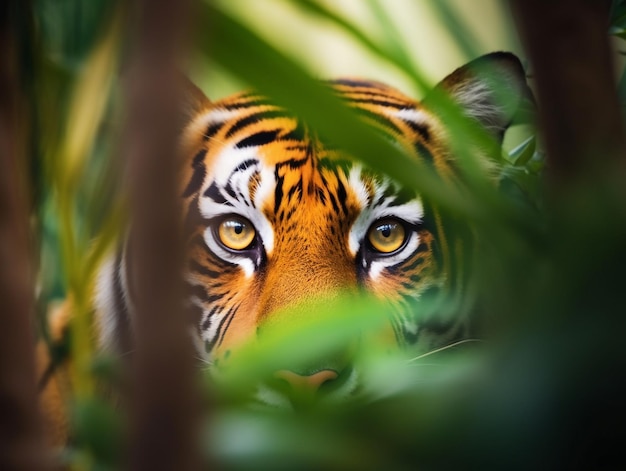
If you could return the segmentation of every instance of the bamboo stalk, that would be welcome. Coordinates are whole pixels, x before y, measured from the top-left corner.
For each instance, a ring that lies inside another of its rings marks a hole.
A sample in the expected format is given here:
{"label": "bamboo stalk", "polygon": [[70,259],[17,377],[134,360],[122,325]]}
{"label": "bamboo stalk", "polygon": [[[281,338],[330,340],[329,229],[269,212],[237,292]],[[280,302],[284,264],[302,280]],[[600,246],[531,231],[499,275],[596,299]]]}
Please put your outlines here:
{"label": "bamboo stalk", "polygon": [[0,356],[0,469],[36,470],[45,468],[42,433],[37,401],[34,356],[33,320],[34,304],[32,239],[29,230],[26,152],[27,125],[26,100],[20,86],[24,76],[20,73],[19,42],[15,26],[18,14],[25,13],[15,2],[4,2],[0,9]]}
{"label": "bamboo stalk", "polygon": [[557,187],[572,179],[589,178],[589,171],[595,169],[602,172],[618,170],[622,178],[626,175],[626,141],[624,137],[622,117],[619,108],[608,37],[609,1],[572,0],[567,2],[536,0],[512,0],[511,4],[521,37],[530,58],[538,96],[540,125],[543,131],[549,163],[549,175]]}
{"label": "bamboo stalk", "polygon": [[181,91],[176,86],[189,5],[178,0],[136,1],[140,15],[135,46],[126,87],[128,121],[124,143],[129,167],[131,202],[131,233],[128,245],[128,255],[132,276],[130,281],[135,310],[134,326],[136,346],[133,369],[132,425],[129,464],[133,470],[175,469],[179,471],[198,468],[194,419],[197,415],[192,358],[192,347],[181,302],[181,275],[183,254],[178,223],[180,219],[179,197],[174,179],[176,171],[176,149]]}

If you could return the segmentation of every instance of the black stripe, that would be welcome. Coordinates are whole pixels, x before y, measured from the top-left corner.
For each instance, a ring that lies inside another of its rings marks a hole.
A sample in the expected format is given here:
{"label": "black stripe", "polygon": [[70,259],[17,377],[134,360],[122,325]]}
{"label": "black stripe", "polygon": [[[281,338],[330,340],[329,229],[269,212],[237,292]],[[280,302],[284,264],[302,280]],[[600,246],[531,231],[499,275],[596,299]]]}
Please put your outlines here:
{"label": "black stripe", "polygon": [[428,251],[430,247],[429,244],[424,243],[420,243],[414,252],[414,254],[420,253],[423,252]]}
{"label": "black stripe", "polygon": [[391,184],[388,184],[385,188],[383,192],[376,200],[373,204],[372,206],[376,207],[382,205],[386,200],[395,196],[395,190]]}
{"label": "black stripe", "polygon": [[202,285],[187,285],[187,296],[190,298],[194,296],[202,301],[207,302],[208,300],[208,294],[205,287]]}
{"label": "black stripe", "polygon": [[332,84],[337,85],[343,85],[349,87],[353,87],[357,88],[361,87],[368,88],[377,88],[376,84],[370,81],[365,80],[345,79],[335,79],[335,80],[328,81]]}
{"label": "black stripe", "polygon": [[362,108],[356,108],[358,114],[368,118],[377,123],[386,128],[389,133],[393,135],[403,135],[402,130],[394,123],[385,117],[379,114],[369,110]]}
{"label": "black stripe", "polygon": [[384,195],[392,198],[390,202],[389,201],[389,206],[399,206],[404,205],[408,203],[416,198],[415,192],[409,189],[405,188],[401,188],[394,193],[395,189],[390,187],[392,191],[389,195]]}
{"label": "black stripe", "polygon": [[278,166],[275,171],[276,184],[275,189],[275,198],[274,213],[277,213],[283,198],[283,192],[284,176],[278,176]]}
{"label": "black stripe", "polygon": [[[308,151],[309,147],[308,145],[300,144],[296,145],[291,145],[285,146],[285,150],[289,152],[295,152],[293,151],[300,152],[304,152]],[[280,141],[287,140],[288,135],[281,137]]]}
{"label": "black stripe", "polygon": [[309,157],[308,155],[300,159],[291,159],[287,161],[280,164],[278,165],[282,167],[282,166],[288,166],[291,170],[297,169],[303,166],[309,162]]}
{"label": "black stripe", "polygon": [[317,195],[322,204],[325,204],[326,202],[326,197],[323,188],[316,186],[316,189]]}
{"label": "black stripe", "polygon": [[229,138],[239,131],[250,125],[264,120],[273,118],[278,117],[284,117],[285,113],[279,110],[269,110],[250,114],[247,116],[236,121],[231,127],[226,134],[226,138]]}
{"label": "black stripe", "polygon": [[220,122],[216,122],[218,123],[213,123],[208,126],[203,136],[203,140],[206,141],[214,137],[217,133],[222,127],[224,123]]}
{"label": "black stripe", "polygon": [[430,141],[430,131],[428,126],[422,123],[417,123],[409,119],[402,118],[402,121],[408,125],[411,129],[425,141]]}
{"label": "black stripe", "polygon": [[414,283],[418,283],[421,282],[422,278],[421,276],[417,274],[414,274],[410,276],[410,280],[414,282]]}
{"label": "black stripe", "polygon": [[362,96],[381,99],[387,101],[392,101],[398,104],[403,103],[403,106],[406,107],[408,103],[404,100],[394,97],[390,96],[388,91],[380,88],[368,87],[369,88],[348,89],[344,90],[343,88],[339,90],[342,96],[346,97],[347,100],[349,100],[353,97]]}
{"label": "black stripe", "polygon": [[[222,274],[230,274],[238,265],[235,263],[227,261],[215,255],[211,252],[208,252],[206,256],[207,262],[217,266],[219,270],[220,270]],[[200,235],[199,239],[203,241],[202,247],[206,249],[206,245],[204,244],[204,240]]]}
{"label": "black stripe", "polygon": [[215,203],[220,204],[226,204],[232,206],[226,199],[214,181],[207,189],[202,196],[211,198]]}
{"label": "black stripe", "polygon": [[226,331],[227,331],[234,316],[239,306],[231,307],[220,324],[218,328],[219,335],[219,339],[217,343],[219,345],[222,343],[225,336]]}
{"label": "black stripe", "polygon": [[302,122],[297,121],[296,127],[288,133],[280,137],[281,141],[304,141],[306,134],[306,129]]}
{"label": "black stripe", "polygon": [[414,270],[414,269],[423,264],[424,260],[424,258],[423,257],[419,257],[409,265],[402,267],[402,272],[406,273],[406,272]]}
{"label": "black stripe", "polygon": [[204,161],[207,151],[207,149],[201,149],[194,157],[192,161],[192,167],[195,168],[202,166],[204,166]]}
{"label": "black stripe", "polygon": [[237,148],[254,147],[263,145],[275,141],[280,130],[273,130],[271,131],[262,131],[249,136],[241,140],[237,143],[235,147]]}
{"label": "black stripe", "polygon": [[337,214],[339,214],[339,207],[337,201],[335,197],[331,191],[328,191],[329,198],[334,211]]}
{"label": "black stripe", "polygon": [[346,205],[347,199],[347,193],[344,185],[340,178],[339,177],[337,178],[338,186],[337,193],[338,199],[340,203],[343,210],[344,214],[348,213],[347,203]]}
{"label": "black stripe", "polygon": [[192,176],[187,186],[182,195],[185,198],[190,196],[198,191],[202,185],[206,176],[206,169],[204,163],[204,159],[208,150],[203,149],[198,152],[194,158],[192,163],[192,167],[194,168]]}
{"label": "black stripe", "polygon": [[351,103],[368,104],[380,106],[393,108],[398,110],[406,108],[406,103],[390,102],[392,101],[369,98],[359,98],[347,97],[348,101]]}
{"label": "black stripe", "polygon": [[258,106],[273,105],[270,101],[254,95],[245,95],[240,98],[240,100],[251,98],[247,101],[237,101],[233,103],[223,105],[222,107],[226,110],[234,110],[250,108]]}
{"label": "black stripe", "polygon": [[257,159],[247,159],[236,167],[231,174],[231,175],[237,172],[245,170],[250,167],[255,165],[259,163]]}
{"label": "black stripe", "polygon": [[193,272],[201,274],[215,279],[219,277],[219,272],[214,271],[201,264],[194,260],[189,261],[189,269]]}
{"label": "black stripe", "polygon": [[209,303],[213,303],[221,299],[226,295],[223,293],[221,294],[213,294],[208,296],[206,300],[208,304]]}
{"label": "black stripe", "polygon": [[323,169],[329,169],[337,174],[341,169],[346,176],[349,175],[350,171],[354,165],[354,161],[348,159],[342,158],[332,158],[324,157],[319,159],[317,164],[318,168]]}
{"label": "black stripe", "polygon": [[288,199],[290,202],[296,192],[300,191],[299,192],[300,196],[302,194],[302,190],[303,184],[302,177],[301,175],[297,183],[291,187],[288,193]]}
{"label": "black stripe", "polygon": [[432,154],[424,144],[420,142],[416,142],[414,145],[415,150],[418,156],[419,157],[424,160],[427,165],[434,166],[434,158]]}
{"label": "black stripe", "polygon": [[[221,328],[224,323],[227,319],[230,314],[231,310],[222,315],[219,323],[215,332],[215,335],[207,342],[206,349],[207,352],[211,352],[215,346],[220,337],[221,332]],[[215,315],[217,314],[217,310],[214,314]]]}
{"label": "black stripe", "polygon": [[201,331],[207,331],[210,326],[212,320],[212,316],[214,315],[218,308],[217,306],[214,306],[209,312],[204,320],[201,324]]}
{"label": "black stripe", "polygon": [[237,194],[230,181],[228,183],[223,189],[231,198],[236,199],[237,199]]}

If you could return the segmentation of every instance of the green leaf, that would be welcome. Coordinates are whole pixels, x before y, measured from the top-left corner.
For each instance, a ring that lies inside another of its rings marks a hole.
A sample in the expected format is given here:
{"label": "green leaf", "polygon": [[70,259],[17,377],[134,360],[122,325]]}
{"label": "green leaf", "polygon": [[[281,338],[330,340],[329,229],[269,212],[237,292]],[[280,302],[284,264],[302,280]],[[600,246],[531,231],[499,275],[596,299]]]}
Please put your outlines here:
{"label": "green leaf", "polygon": [[311,78],[301,66],[286,56],[213,4],[202,4],[196,19],[205,26],[197,42],[208,60],[217,62],[223,67],[247,82],[262,94],[269,97],[279,105],[291,111],[319,133],[322,138],[362,161],[367,165],[388,175],[406,187],[415,189],[438,205],[464,217],[483,220],[490,218],[490,212],[496,212],[506,217],[513,214],[489,183],[483,168],[471,150],[477,147],[490,148],[489,137],[476,123],[463,116],[459,108],[450,98],[436,90],[430,97],[432,105],[436,105],[438,114],[450,129],[453,145],[462,168],[472,185],[470,192],[458,181],[445,181],[440,174],[420,160],[406,154],[357,116],[355,112],[339,100],[325,84]]}
{"label": "green leaf", "polygon": [[535,152],[536,146],[536,141],[534,136],[531,136],[509,152],[509,158],[513,161],[513,165],[518,166],[525,166],[530,160],[533,156]]}
{"label": "green leaf", "polygon": [[122,444],[124,424],[118,413],[110,404],[95,397],[91,397],[74,403],[72,410],[72,425],[73,437],[82,448],[89,450],[95,462],[110,465],[118,463],[122,456]]}

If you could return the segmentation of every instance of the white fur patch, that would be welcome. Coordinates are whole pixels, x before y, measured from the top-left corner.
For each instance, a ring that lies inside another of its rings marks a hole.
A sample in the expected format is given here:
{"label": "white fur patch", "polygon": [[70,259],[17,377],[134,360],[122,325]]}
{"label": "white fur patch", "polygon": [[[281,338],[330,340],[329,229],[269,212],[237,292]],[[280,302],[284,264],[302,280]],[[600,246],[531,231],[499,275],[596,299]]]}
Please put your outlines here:
{"label": "white fur patch", "polygon": [[386,109],[385,113],[390,116],[394,116],[403,120],[412,122],[418,125],[425,125],[429,124],[429,115],[425,111],[417,109],[411,108],[405,108],[400,110],[392,110]]}
{"label": "white fur patch", "polygon": [[463,86],[453,91],[453,97],[462,107],[464,113],[468,116],[478,121],[490,132],[495,133],[502,131],[504,124],[504,107],[498,106],[494,101],[494,94],[493,90],[487,83],[477,80],[472,80]]}
{"label": "white fur patch", "polygon": [[114,265],[115,261],[115,257],[111,257],[104,262],[98,273],[96,284],[96,294],[95,298],[96,314],[96,320],[98,327],[100,348],[111,351],[115,349],[116,340],[117,322],[114,295],[113,278],[117,276]]}
{"label": "white fur patch", "polygon": [[[356,254],[368,230],[372,223],[379,219],[389,217],[394,217],[416,225],[422,221],[423,215],[423,206],[418,198],[411,200],[404,204],[396,206],[390,206],[394,200],[393,196],[381,199],[386,189],[393,184],[388,178],[384,178],[382,182],[375,186],[375,193],[371,197],[367,196],[367,203],[363,205],[362,209],[351,229],[349,239],[349,248],[352,253]],[[358,181],[354,181],[351,174],[349,182],[355,192],[365,192],[365,187],[359,176]]]}
{"label": "white fur patch", "polygon": [[[207,172],[213,178],[208,178],[203,184],[199,201],[199,211],[205,219],[212,219],[219,216],[232,214],[244,217],[252,223],[263,246],[266,253],[270,255],[274,246],[274,232],[270,222],[261,210],[266,197],[269,198],[276,184],[273,170],[262,164],[262,158],[258,154],[258,149],[254,147],[237,148],[229,147],[220,152],[213,165]],[[250,277],[254,274],[255,262],[246,256],[231,252],[224,249],[215,238],[213,230],[210,226],[204,233],[204,240],[211,251],[224,260],[239,265],[243,270],[246,277]],[[214,184],[228,204],[217,202],[209,196],[204,196],[205,191]],[[249,183],[256,173],[260,181],[253,202],[249,191]]]}
{"label": "white fur patch", "polygon": [[96,312],[95,316],[98,327],[98,340],[101,348],[110,351],[116,351],[119,349],[118,340],[118,315],[124,315],[121,313],[117,313],[117,307],[115,297],[115,290],[114,286],[115,278],[119,277],[123,299],[122,301],[126,307],[131,321],[129,324],[132,330],[132,320],[133,306],[128,294],[128,287],[126,277],[125,263],[126,263],[125,257],[122,258],[121,267],[117,267],[115,263],[117,259],[113,254],[102,265],[97,276],[94,304],[96,308]]}

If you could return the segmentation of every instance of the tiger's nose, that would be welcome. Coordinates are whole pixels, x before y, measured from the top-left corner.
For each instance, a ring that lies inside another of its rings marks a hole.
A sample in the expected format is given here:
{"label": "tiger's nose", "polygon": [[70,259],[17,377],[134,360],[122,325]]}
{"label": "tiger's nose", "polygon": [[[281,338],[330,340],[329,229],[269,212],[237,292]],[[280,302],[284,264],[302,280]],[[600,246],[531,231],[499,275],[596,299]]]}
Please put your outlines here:
{"label": "tiger's nose", "polygon": [[279,370],[273,375],[276,379],[284,381],[288,387],[290,396],[301,399],[308,400],[312,400],[315,396],[322,385],[332,382],[338,378],[338,374],[335,370],[329,369],[324,369],[309,375],[302,375],[289,370]]}

